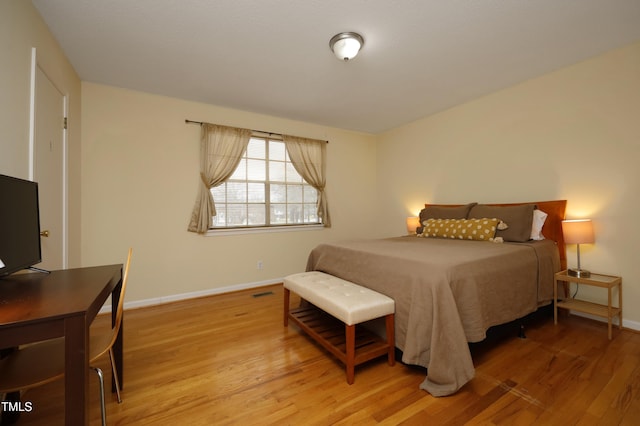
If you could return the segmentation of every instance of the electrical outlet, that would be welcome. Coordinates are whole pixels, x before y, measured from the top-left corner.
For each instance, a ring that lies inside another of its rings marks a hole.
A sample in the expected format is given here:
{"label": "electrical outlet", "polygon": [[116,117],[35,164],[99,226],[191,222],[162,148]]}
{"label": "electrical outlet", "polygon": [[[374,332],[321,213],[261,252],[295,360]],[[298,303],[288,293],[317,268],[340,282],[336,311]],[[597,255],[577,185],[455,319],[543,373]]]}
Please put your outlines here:
{"label": "electrical outlet", "polygon": [[258,270],[262,270],[263,268],[263,261],[261,260],[260,259],[257,263],[257,268]]}

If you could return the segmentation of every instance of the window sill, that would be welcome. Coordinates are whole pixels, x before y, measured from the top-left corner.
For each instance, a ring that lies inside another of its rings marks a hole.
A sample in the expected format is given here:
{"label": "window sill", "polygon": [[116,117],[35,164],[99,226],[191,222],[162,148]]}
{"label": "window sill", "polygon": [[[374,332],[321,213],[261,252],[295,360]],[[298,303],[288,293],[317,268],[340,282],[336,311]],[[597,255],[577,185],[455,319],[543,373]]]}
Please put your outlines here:
{"label": "window sill", "polygon": [[314,224],[312,225],[290,225],[280,226],[258,227],[221,228],[209,229],[205,236],[209,237],[212,236],[235,235],[265,233],[293,232],[298,231],[314,231],[321,230],[325,228],[323,224]]}

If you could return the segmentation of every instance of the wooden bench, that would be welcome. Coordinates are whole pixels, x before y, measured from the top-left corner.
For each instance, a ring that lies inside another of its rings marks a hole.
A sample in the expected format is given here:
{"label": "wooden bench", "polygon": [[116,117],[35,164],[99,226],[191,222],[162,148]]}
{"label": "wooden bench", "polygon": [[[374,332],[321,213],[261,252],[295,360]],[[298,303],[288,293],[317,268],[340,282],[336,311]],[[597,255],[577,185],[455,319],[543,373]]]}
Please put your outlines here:
{"label": "wooden bench", "polygon": [[[395,303],[391,298],[353,283],[322,272],[314,271],[295,274],[285,277],[284,282],[284,327],[290,319],[316,341],[346,365],[347,383],[353,384],[355,366],[383,355],[387,355],[389,365],[395,365],[394,321]],[[360,326],[356,332],[356,324],[385,316],[387,341]],[[290,309],[290,294],[291,290],[310,304],[302,304],[296,308]]]}

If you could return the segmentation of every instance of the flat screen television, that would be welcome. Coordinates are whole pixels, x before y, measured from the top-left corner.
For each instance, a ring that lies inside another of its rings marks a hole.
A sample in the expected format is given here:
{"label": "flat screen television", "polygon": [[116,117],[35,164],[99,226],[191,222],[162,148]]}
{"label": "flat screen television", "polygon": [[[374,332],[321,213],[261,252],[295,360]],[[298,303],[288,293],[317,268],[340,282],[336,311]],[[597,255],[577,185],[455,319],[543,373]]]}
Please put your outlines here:
{"label": "flat screen television", "polygon": [[40,224],[39,217],[38,183],[4,175],[0,175],[0,278],[20,270],[28,268],[41,262]]}

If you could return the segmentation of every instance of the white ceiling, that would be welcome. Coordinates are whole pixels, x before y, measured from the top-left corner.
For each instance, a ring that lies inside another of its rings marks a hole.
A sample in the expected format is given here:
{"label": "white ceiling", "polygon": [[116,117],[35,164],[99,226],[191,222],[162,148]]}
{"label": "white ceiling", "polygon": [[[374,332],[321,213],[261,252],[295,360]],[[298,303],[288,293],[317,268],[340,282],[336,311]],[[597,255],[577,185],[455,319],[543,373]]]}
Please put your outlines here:
{"label": "white ceiling", "polygon": [[[577,62],[640,39],[640,0],[99,0],[32,0],[83,81],[93,82],[358,131],[378,133],[537,76]],[[328,46],[329,38],[342,31],[356,31],[364,37],[366,43],[358,56],[348,63],[335,59]],[[187,117],[192,119],[214,121],[216,117]]]}

